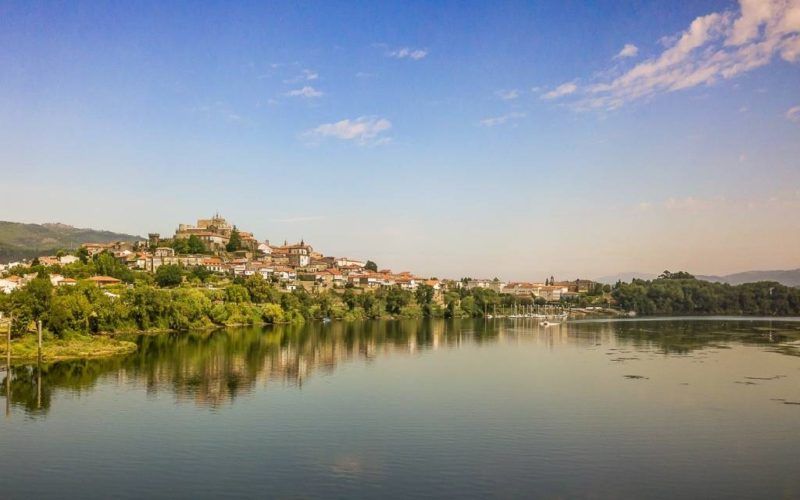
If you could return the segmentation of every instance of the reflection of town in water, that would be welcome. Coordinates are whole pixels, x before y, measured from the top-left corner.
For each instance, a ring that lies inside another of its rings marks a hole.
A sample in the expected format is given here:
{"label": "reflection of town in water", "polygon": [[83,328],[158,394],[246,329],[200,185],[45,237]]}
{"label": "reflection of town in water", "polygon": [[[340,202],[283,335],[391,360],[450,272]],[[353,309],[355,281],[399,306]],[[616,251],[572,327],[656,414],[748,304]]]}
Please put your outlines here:
{"label": "reflection of town in water", "polygon": [[413,355],[430,350],[458,348],[468,344],[522,343],[548,349],[566,345],[584,348],[624,346],[631,349],[666,355],[680,355],[729,341],[782,345],[798,335],[799,324],[783,324],[779,327],[738,321],[716,322],[576,322],[543,326],[533,319],[500,320],[469,320],[390,321],[289,325],[266,328],[257,327],[138,337],[139,350],[131,355],[108,359],[71,361],[12,367],[12,382],[9,387],[7,372],[3,373],[2,393],[8,413],[16,406],[33,416],[46,414],[58,393],[77,395],[93,390],[98,382],[144,387],[149,394],[173,393],[178,402],[192,402],[200,406],[219,407],[234,402],[237,397],[274,384],[299,387],[316,373],[333,373],[338,364],[359,361],[369,362],[384,356]]}

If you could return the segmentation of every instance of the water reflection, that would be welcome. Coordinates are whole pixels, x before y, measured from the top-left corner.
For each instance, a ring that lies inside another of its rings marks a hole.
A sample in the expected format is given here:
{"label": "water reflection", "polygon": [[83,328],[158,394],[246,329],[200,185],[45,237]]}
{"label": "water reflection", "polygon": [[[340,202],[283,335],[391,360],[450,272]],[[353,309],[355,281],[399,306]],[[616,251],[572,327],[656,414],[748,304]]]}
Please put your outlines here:
{"label": "water reflection", "polygon": [[584,349],[606,349],[611,361],[623,362],[640,358],[628,353],[642,353],[685,356],[698,350],[724,348],[730,343],[763,344],[778,352],[798,355],[796,342],[800,335],[800,322],[753,322],[729,319],[717,321],[671,321],[579,322],[543,327],[531,320],[406,321],[316,324],[267,328],[244,328],[215,331],[138,337],[138,352],[127,356],[98,360],[85,360],[11,367],[11,381],[4,372],[2,389],[7,415],[16,406],[32,417],[47,415],[59,392],[76,396],[92,391],[99,382],[144,386],[149,394],[171,393],[179,401],[215,408],[230,404],[239,397],[251,393],[258,387],[276,383],[300,387],[316,373],[332,373],[338,365],[356,360],[370,361],[382,356],[410,355],[430,349],[457,348],[465,343],[525,342],[546,349],[569,345]]}

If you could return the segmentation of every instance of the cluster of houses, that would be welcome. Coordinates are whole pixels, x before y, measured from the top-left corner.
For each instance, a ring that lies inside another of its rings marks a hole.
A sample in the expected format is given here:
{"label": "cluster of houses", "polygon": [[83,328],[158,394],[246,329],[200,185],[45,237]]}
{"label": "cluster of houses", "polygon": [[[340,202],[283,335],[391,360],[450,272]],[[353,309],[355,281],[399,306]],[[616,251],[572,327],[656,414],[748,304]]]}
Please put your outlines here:
{"label": "cluster of houses", "polygon": [[[24,286],[37,277],[39,273],[33,272],[31,273],[23,273],[20,275],[11,275],[0,278],[0,293],[10,293],[16,289]],[[49,274],[50,283],[55,287],[66,286],[73,286],[77,284],[77,280],[57,274]],[[94,276],[85,280],[101,287],[113,285],[121,283],[121,281],[115,278],[106,276]],[[0,273],[13,267],[18,269],[29,267],[29,263],[14,262],[11,266],[0,264]]]}
{"label": "cluster of houses", "polygon": [[512,295],[516,297],[528,297],[541,298],[549,302],[557,302],[563,299],[577,298],[580,294],[589,292],[595,282],[588,280],[561,281],[557,282],[552,277],[544,283],[518,282],[503,282],[496,278],[491,280],[487,279],[465,279],[459,284],[469,289],[477,288],[490,289],[500,293]]}
{"label": "cluster of houses", "polygon": [[[519,297],[533,297],[556,301],[587,291],[593,282],[585,280],[557,283],[551,279],[544,283],[506,283],[499,280],[442,280],[419,277],[409,272],[393,272],[388,269],[379,270],[363,261],[344,257],[325,256],[303,240],[298,243],[277,245],[257,241],[251,233],[241,231],[217,214],[212,218],[198,220],[196,225],[180,224],[172,239],[162,240],[158,233],[150,233],[147,241],[132,242],[86,243],[82,245],[89,257],[106,252],[131,269],[154,273],[163,265],[178,265],[188,268],[200,267],[214,273],[245,277],[257,275],[278,284],[285,290],[294,290],[302,287],[310,291],[349,287],[372,289],[395,286],[408,290],[414,290],[422,284],[430,286],[438,293],[447,289],[460,288],[484,288]],[[201,241],[206,251],[198,254],[182,254],[175,251],[175,241],[194,237]],[[8,293],[36,275],[0,278],[0,291]],[[38,257],[39,263],[45,265],[66,265],[79,260],[74,255]],[[67,286],[76,284],[74,280],[57,275],[50,275],[54,286]],[[101,286],[119,283],[114,278],[100,276],[92,278]],[[229,252],[227,248],[235,231],[240,239],[237,250]],[[3,267],[10,268],[22,263],[11,263]],[[5,270],[0,266],[0,277]]]}

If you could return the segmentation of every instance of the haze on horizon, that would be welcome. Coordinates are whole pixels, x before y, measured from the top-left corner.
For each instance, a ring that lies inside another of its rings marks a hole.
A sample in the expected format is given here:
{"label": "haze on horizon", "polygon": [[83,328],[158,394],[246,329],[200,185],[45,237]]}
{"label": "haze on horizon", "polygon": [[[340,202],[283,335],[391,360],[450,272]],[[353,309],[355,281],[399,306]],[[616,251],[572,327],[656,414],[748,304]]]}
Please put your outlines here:
{"label": "haze on horizon", "polygon": [[443,277],[495,277],[525,279],[592,277],[626,271],[686,270],[706,275],[800,266],[800,0],[719,1],[562,4],[556,1],[471,4],[420,2],[276,2],[268,4],[149,2],[133,4],[6,2],[0,10],[0,220],[61,223],[138,234],[172,234],[179,223],[219,213],[240,227],[272,241],[305,239],[326,254],[373,259],[384,267]]}

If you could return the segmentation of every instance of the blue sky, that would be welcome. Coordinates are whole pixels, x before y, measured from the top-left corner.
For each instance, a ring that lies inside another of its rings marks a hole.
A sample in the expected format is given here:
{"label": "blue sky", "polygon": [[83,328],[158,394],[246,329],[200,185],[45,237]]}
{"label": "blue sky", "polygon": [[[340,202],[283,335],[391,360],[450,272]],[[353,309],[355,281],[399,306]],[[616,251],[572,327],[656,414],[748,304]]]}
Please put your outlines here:
{"label": "blue sky", "polygon": [[169,235],[177,225],[219,211],[242,228],[274,241],[306,239],[326,253],[373,259],[386,266],[440,276],[495,276],[524,279],[591,277],[620,271],[684,269],[705,274],[800,265],[800,1],[745,0],[739,2],[278,2],[2,3],[0,16],[0,219],[30,222],[52,221],[143,234],[153,230]]}

